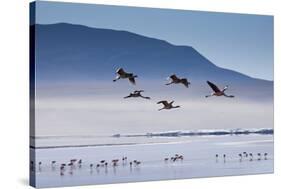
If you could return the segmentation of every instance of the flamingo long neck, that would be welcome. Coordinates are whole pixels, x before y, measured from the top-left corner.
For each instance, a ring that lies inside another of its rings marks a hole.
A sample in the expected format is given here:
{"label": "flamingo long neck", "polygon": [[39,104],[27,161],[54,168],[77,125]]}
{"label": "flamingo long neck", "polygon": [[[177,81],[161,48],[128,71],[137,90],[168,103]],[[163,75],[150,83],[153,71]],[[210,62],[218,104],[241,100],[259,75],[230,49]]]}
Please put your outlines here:
{"label": "flamingo long neck", "polygon": [[222,91],[224,93],[228,88],[228,86],[225,86]]}

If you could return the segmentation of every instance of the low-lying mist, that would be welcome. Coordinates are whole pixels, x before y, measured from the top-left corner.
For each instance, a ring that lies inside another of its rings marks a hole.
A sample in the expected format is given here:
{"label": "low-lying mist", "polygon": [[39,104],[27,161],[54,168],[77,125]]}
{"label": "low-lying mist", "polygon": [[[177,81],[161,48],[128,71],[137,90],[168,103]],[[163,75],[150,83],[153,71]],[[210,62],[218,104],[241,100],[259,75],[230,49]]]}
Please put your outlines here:
{"label": "low-lying mist", "polygon": [[[273,99],[269,97],[265,100],[246,98],[244,94],[236,88],[230,86],[228,93],[235,95],[235,98],[216,97],[206,98],[204,96],[212,91],[207,85],[197,86],[192,85],[188,89],[181,85],[164,86],[165,81],[157,86],[151,84],[132,86],[126,81],[118,81],[118,83],[109,82],[104,84],[90,83],[78,84],[48,85],[38,87],[36,91],[36,136],[43,136],[85,135],[111,135],[119,133],[133,134],[136,133],[159,132],[181,130],[214,129],[258,128],[273,128]],[[155,103],[161,100],[175,100],[174,105],[180,105],[181,107],[177,109],[157,111],[163,105]],[[151,96],[151,100],[136,98],[122,99],[135,89],[145,89],[144,96]]]}

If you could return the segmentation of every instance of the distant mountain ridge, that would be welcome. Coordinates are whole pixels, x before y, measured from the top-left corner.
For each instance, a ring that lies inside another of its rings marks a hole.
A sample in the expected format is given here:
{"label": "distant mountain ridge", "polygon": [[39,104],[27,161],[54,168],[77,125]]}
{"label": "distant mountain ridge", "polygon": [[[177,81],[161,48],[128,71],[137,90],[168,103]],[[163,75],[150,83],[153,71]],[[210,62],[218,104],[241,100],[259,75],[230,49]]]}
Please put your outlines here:
{"label": "distant mountain ridge", "polygon": [[58,24],[40,25],[39,24],[31,26],[31,30],[35,28],[36,38],[36,73],[37,71],[36,79],[39,81],[45,81],[60,80],[64,81],[73,80],[95,80],[112,79],[115,69],[122,67],[129,72],[133,72],[142,78],[155,79],[162,79],[174,73],[180,76],[185,76],[194,81],[204,81],[209,80],[217,82],[236,84],[237,85],[242,83],[246,86],[259,86],[264,88],[264,90],[272,90],[273,82],[270,81],[252,78],[238,72],[218,67],[202,55],[192,47],[188,46],[179,46],[173,45],[165,41],[139,35],[131,32],[106,29],[91,28],[86,26],[63,23]]}

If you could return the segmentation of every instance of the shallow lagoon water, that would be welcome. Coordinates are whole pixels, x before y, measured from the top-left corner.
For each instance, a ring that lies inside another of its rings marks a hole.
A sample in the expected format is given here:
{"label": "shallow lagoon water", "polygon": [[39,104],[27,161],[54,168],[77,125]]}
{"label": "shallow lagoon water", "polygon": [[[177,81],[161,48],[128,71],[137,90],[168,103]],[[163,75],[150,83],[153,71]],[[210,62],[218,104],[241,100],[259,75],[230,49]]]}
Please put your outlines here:
{"label": "shallow lagoon water", "polygon": [[[181,137],[181,140],[167,143],[162,143],[158,142],[141,144],[105,146],[75,147],[49,148],[36,149],[35,173],[36,177],[36,187],[42,187],[68,186],[75,185],[100,184],[110,183],[129,182],[188,178],[220,176],[237,175],[267,173],[273,173],[274,157],[273,135],[242,135],[234,136],[211,136]],[[61,163],[67,163],[71,159],[82,159],[81,166],[76,165],[71,168],[67,166],[62,175],[59,167]],[[102,167],[96,168],[96,164],[101,160],[105,160],[111,162],[112,159],[120,159],[118,166],[113,167],[111,163],[107,167]],[[169,160],[165,162],[164,158],[171,157],[176,154],[184,155],[184,159],[173,162]],[[244,152],[253,153],[253,161],[248,157],[243,157],[241,161],[238,154]],[[134,160],[142,161],[139,166],[130,166],[129,162]],[[127,161],[122,162],[122,156],[128,157]],[[53,167],[50,162],[55,159],[56,163]],[[264,158],[264,153],[268,153],[267,158]],[[258,153],[262,154],[259,161]],[[43,164],[39,167],[38,165],[39,161]],[[223,154],[227,155],[224,161]],[[90,164],[95,165],[90,169]],[[219,158],[214,157],[218,154]]]}

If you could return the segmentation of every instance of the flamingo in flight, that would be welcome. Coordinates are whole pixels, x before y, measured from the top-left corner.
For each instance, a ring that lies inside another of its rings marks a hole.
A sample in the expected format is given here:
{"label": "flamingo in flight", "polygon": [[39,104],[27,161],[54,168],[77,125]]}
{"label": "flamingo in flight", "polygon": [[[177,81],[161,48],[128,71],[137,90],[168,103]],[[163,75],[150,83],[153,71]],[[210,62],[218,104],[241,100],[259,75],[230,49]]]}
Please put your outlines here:
{"label": "flamingo in flight", "polygon": [[164,109],[168,109],[166,110],[176,108],[180,108],[180,106],[175,106],[171,105],[175,102],[173,101],[172,101],[169,103],[168,101],[165,100],[157,102],[157,104],[162,104],[165,106],[162,108],[157,110],[159,111]]}
{"label": "flamingo in flight", "polygon": [[135,85],[136,84],[135,79],[135,78],[139,76],[132,74],[134,73],[129,73],[125,72],[123,68],[120,68],[116,70],[117,77],[116,75],[116,77],[113,81],[115,82],[120,79],[129,79],[130,82]]}
{"label": "flamingo in flight", "polygon": [[207,95],[204,97],[208,98],[206,97],[217,96],[223,96],[231,98],[235,97],[233,95],[229,95],[225,94],[226,89],[227,91],[228,86],[226,86],[222,89],[224,90],[220,90],[216,85],[209,81],[207,81],[207,84],[211,87],[214,92],[212,93],[210,94],[212,95]]}
{"label": "flamingo in flight", "polygon": [[175,84],[180,84],[180,83],[187,87],[188,88],[191,83],[185,78],[180,78],[178,77],[174,74],[170,76],[167,78],[171,81],[168,83],[166,83],[166,85]]}
{"label": "flamingo in flight", "polygon": [[124,97],[124,98],[139,97],[146,99],[152,99],[149,97],[142,96],[142,94],[141,93],[145,91],[141,90],[135,90],[134,92],[129,94],[129,95]]}

